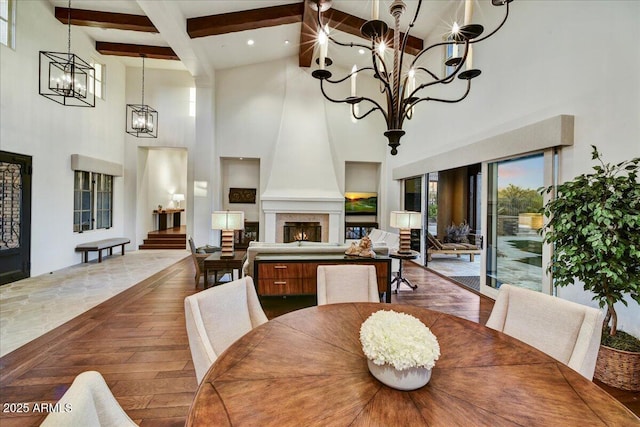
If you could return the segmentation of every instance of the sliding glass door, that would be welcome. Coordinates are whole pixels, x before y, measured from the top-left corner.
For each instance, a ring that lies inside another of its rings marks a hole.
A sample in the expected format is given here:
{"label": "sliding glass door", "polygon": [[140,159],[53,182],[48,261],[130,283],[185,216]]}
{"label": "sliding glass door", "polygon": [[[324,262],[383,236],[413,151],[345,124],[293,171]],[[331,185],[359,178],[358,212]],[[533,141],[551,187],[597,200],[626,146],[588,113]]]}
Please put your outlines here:
{"label": "sliding glass door", "polygon": [[543,153],[534,155],[490,163],[488,169],[487,234],[486,284],[497,289],[503,282],[541,292],[543,283],[543,243],[539,231],[543,224],[543,218],[540,210],[543,205],[543,198],[537,190],[545,185],[545,161]]}

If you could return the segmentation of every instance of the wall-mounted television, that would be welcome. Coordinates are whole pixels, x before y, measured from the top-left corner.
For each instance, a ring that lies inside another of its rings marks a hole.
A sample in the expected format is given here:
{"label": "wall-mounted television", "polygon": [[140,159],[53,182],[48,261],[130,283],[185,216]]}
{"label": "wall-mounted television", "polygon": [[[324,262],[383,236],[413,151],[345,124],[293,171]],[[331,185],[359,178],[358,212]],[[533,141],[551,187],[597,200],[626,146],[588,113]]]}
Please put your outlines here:
{"label": "wall-mounted television", "polygon": [[377,215],[377,193],[371,192],[345,192],[345,215]]}

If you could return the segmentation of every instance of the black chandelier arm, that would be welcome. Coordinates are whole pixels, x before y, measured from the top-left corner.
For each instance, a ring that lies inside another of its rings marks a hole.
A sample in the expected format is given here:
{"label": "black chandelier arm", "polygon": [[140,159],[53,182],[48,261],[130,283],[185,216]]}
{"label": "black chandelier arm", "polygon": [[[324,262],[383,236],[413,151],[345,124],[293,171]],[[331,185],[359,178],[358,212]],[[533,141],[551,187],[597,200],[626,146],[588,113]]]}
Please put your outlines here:
{"label": "black chandelier arm", "polygon": [[359,116],[355,114],[354,105],[356,104],[353,104],[351,110],[352,108],[352,113],[354,117],[358,120],[360,120],[364,118],[373,112],[379,109],[378,107],[373,107],[366,113],[360,116]]}
{"label": "black chandelier arm", "polygon": [[467,88],[464,94],[460,98],[454,99],[431,98],[431,97],[422,98],[418,99],[411,103],[405,106],[405,110],[401,117],[400,124],[402,125],[408,114],[410,110],[414,107],[419,103],[425,101],[433,101],[445,103],[455,103],[459,102],[463,100],[467,97],[470,92],[471,80],[467,80]]}
{"label": "black chandelier arm", "polygon": [[411,63],[410,68],[414,68],[415,65],[421,56],[430,50],[437,47],[447,45],[455,43],[451,41],[444,41],[442,42],[436,43],[425,48],[417,54]]}
{"label": "black chandelier arm", "polygon": [[509,15],[509,2],[508,0],[505,4],[506,8],[505,15],[502,21],[492,32],[485,36],[481,38],[468,41],[471,43],[477,43],[482,41],[490,37],[502,28],[502,27],[506,22]]}
{"label": "black chandelier arm", "polygon": [[336,84],[341,83],[345,81],[351,77],[353,75],[357,75],[359,72],[364,71],[370,70],[375,72],[374,68],[372,67],[364,67],[352,72],[346,76],[340,79],[335,80],[327,79],[323,79],[327,82],[332,84]]}
{"label": "black chandelier arm", "polygon": [[[390,74],[387,72],[386,63],[384,60],[374,48],[372,51],[372,61],[374,73],[374,77],[376,74],[385,88],[379,92],[383,93],[386,91],[391,94],[392,93],[392,89],[388,78]],[[378,61],[375,59],[380,59],[380,63],[383,65],[383,69],[382,74],[378,68]],[[384,73],[384,78],[382,77]]]}
{"label": "black chandelier arm", "polygon": [[399,63],[403,65],[403,62],[406,46],[408,42],[410,32],[414,25],[419,15],[422,3],[422,0],[419,0],[416,9],[414,16],[405,33],[403,39],[402,43],[402,47],[400,51],[400,59]]}
{"label": "black chandelier arm", "polygon": [[416,71],[423,71],[428,74],[435,80],[440,80],[440,77],[439,77],[429,70],[424,67],[417,67],[413,69]]}
{"label": "black chandelier arm", "polygon": [[418,67],[414,69],[417,71],[423,71],[429,74],[436,82],[437,83],[446,84],[450,84],[455,78],[457,71],[453,73],[442,78],[439,77],[429,70],[423,67]]}
{"label": "black chandelier arm", "polygon": [[429,70],[423,67],[417,67],[416,70],[420,70],[425,72],[429,74],[434,80],[434,81],[422,84],[415,89],[410,95],[411,98],[418,92],[423,89],[432,85],[439,84],[449,84],[454,81],[455,77],[459,72],[466,61],[468,55],[469,47],[469,41],[465,41],[465,52],[463,56],[461,61],[457,64],[453,72],[449,75],[442,78],[437,77],[436,75]]}
{"label": "black chandelier arm", "polygon": [[[437,76],[435,81],[420,84],[408,97],[413,97],[416,93],[430,86],[438,84],[448,84],[452,83],[455,79],[455,77],[459,72],[464,61],[462,61],[456,68],[453,73],[441,79],[437,78]],[[428,70],[424,70],[426,71],[432,74]],[[420,70],[424,67],[419,67]]]}
{"label": "black chandelier arm", "polygon": [[[366,101],[370,102],[375,105],[371,111],[379,110],[384,117],[386,123],[388,121],[388,116],[387,114],[379,103],[372,99],[367,97],[357,97],[356,99],[350,98],[352,99],[343,99],[341,100],[330,97],[326,92],[324,88],[324,79],[321,79],[320,82],[321,91],[324,97],[328,100],[334,103],[340,103],[357,104],[361,102]],[[370,113],[368,111],[367,115]]]}

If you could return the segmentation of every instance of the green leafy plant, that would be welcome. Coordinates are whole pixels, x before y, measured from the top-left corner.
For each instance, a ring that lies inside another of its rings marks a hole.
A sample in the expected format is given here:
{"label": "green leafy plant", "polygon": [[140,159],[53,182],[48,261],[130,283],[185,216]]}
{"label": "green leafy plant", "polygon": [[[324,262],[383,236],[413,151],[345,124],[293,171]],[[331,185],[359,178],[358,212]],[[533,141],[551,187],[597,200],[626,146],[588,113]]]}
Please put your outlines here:
{"label": "green leafy plant", "polygon": [[557,286],[568,286],[577,279],[584,284],[584,289],[595,293],[593,299],[598,301],[601,308],[606,306],[607,310],[603,327],[613,337],[617,331],[617,315],[613,305],[619,302],[628,305],[624,295],[628,295],[640,305],[640,185],[638,181],[640,157],[613,165],[604,163],[596,147],[592,145],[592,160],[597,160],[600,164],[593,167],[594,173],[580,175],[558,186],[542,189],[541,193],[556,191],[556,196],[541,209],[548,221],[543,228],[545,242],[555,245],[554,257],[547,269],[552,273]]}

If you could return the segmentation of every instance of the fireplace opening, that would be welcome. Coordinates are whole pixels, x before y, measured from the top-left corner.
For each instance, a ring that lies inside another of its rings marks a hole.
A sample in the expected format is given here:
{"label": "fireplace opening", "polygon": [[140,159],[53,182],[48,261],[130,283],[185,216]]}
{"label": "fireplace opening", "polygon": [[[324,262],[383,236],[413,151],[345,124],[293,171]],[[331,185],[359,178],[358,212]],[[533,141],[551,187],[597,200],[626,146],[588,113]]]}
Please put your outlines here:
{"label": "fireplace opening", "polygon": [[321,230],[322,228],[319,222],[286,222],[283,227],[284,236],[283,242],[287,243],[297,241],[302,241],[321,242]]}

